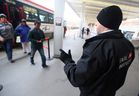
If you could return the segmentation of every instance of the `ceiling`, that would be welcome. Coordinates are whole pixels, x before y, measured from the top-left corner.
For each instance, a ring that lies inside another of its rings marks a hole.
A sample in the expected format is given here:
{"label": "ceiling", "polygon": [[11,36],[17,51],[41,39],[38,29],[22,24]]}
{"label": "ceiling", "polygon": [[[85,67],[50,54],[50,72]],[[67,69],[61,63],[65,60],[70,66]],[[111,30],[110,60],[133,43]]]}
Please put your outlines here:
{"label": "ceiling", "polygon": [[83,19],[88,25],[88,23],[92,23],[96,22],[96,17],[98,13],[102,8],[112,5],[117,5],[122,9],[123,13],[123,17],[124,19],[128,19],[139,18],[139,0],[67,0],[67,2],[71,7],[77,14],[78,16],[82,18],[83,17],[84,17]]}

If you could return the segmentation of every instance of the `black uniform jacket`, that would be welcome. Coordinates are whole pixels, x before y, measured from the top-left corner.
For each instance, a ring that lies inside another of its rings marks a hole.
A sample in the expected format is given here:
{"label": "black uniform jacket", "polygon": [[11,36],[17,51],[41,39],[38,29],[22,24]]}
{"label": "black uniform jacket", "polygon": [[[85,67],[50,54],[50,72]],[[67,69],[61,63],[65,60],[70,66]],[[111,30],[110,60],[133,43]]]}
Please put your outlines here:
{"label": "black uniform jacket", "polygon": [[134,58],[134,48],[132,44],[124,37],[120,30],[115,30],[117,31],[112,31],[105,33],[99,35],[89,39],[87,39],[83,47],[83,53],[80,59],[78,60],[77,64],[71,63],[69,63],[64,66],[64,70],[69,80],[73,86],[78,87],[79,87],[80,91],[81,91],[80,96],[115,96],[116,90],[120,88],[123,84],[124,83],[127,72],[128,69],[132,62]]}

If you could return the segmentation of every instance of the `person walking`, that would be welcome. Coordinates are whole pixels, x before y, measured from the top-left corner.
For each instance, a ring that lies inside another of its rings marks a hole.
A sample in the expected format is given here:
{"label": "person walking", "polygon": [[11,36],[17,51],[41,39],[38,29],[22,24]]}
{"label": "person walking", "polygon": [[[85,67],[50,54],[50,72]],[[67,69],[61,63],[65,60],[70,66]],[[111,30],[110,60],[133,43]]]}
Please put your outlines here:
{"label": "person walking", "polygon": [[119,29],[119,27],[122,21],[123,17],[120,7],[116,6],[117,5],[113,5],[105,8],[101,10],[97,16],[97,23],[95,24],[98,35],[89,39],[88,38],[83,46],[83,52],[81,58],[77,61],[76,65],[75,62],[72,58],[71,52],[70,49],[68,53],[67,54],[64,50],[60,49],[61,54],[60,55],[60,59],[64,64],[65,62],[64,70],[71,84],[76,87],[79,87],[80,91],[80,96],[115,96],[117,90],[124,84],[127,72],[135,56],[135,51],[134,47],[130,41],[126,39]]}
{"label": "person walking", "polygon": [[19,35],[21,39],[21,42],[23,50],[24,53],[28,53],[29,56],[30,54],[30,50],[31,52],[28,38],[29,30],[31,29],[27,24],[25,19],[22,19],[20,24],[17,26],[15,30],[17,35]]}
{"label": "person walking", "polygon": [[12,54],[13,50],[12,52],[13,47],[14,35],[13,27],[11,23],[8,22],[7,17],[6,15],[1,13],[0,16],[0,39],[1,37],[0,42],[2,42],[4,49],[6,52],[8,59],[10,63],[13,63],[14,61],[12,58]]}
{"label": "person walking", "polygon": [[88,28],[85,30],[87,31],[87,35],[89,35],[90,31],[90,29]]}
{"label": "person walking", "polygon": [[66,31],[67,33],[67,28],[68,27],[64,26],[64,32],[63,36],[65,39]]}
{"label": "person walking", "polygon": [[83,39],[84,38],[85,28],[84,26],[81,31],[81,38]]}
{"label": "person walking", "polygon": [[34,25],[36,26],[30,31],[29,35],[29,39],[31,42],[31,55],[30,59],[31,63],[32,64],[34,65],[35,64],[34,61],[34,56],[37,50],[39,51],[42,61],[42,67],[44,68],[48,67],[46,64],[46,58],[44,53],[43,44],[44,39],[45,41],[45,36],[43,31],[40,29],[40,25],[41,25],[40,21],[35,21]]}

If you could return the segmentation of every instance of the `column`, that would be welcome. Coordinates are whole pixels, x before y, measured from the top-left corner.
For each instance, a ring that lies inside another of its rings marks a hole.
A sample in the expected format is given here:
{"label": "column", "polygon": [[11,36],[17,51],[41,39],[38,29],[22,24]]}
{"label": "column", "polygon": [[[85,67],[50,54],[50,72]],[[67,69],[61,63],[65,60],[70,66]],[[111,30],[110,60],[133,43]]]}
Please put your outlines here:
{"label": "column", "polygon": [[61,49],[63,44],[63,35],[64,31],[63,33],[64,30],[63,30],[64,12],[65,4],[65,0],[55,0],[55,5],[54,20],[54,58],[56,58],[60,56],[60,52],[59,49]]}

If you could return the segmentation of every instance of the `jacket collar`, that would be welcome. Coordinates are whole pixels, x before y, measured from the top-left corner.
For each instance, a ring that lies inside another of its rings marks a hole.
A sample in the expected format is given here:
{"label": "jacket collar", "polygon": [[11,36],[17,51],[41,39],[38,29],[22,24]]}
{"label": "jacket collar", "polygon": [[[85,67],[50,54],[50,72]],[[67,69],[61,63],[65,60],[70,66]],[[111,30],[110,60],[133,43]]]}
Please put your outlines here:
{"label": "jacket collar", "polygon": [[86,40],[86,42],[90,42],[101,39],[109,39],[107,38],[112,39],[117,39],[124,38],[124,36],[121,32],[121,30],[114,30],[107,32],[103,33],[91,38]]}

